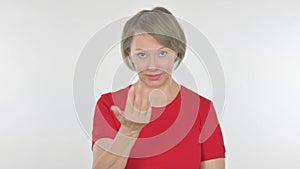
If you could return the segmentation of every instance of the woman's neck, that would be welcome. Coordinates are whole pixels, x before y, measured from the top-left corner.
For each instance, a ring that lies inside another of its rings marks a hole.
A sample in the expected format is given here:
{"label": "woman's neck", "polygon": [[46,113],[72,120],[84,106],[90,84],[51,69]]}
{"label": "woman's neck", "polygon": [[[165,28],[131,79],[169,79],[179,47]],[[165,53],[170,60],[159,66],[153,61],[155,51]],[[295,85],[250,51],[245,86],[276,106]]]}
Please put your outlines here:
{"label": "woman's neck", "polygon": [[169,82],[167,82],[163,85],[155,88],[149,87],[139,80],[133,85],[135,86],[140,85],[143,91],[144,90],[148,90],[149,92],[149,97],[152,107],[163,107],[166,105],[167,105],[173,101],[177,95],[180,89],[180,85],[177,83],[171,78]]}

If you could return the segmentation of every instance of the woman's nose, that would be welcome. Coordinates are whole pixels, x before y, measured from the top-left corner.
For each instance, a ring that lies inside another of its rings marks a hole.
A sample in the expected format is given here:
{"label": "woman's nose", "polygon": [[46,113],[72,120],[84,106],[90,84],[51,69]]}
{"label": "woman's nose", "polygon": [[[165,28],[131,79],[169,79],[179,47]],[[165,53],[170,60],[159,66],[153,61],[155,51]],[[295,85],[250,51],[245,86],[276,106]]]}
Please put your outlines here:
{"label": "woman's nose", "polygon": [[156,64],[157,60],[155,55],[151,55],[149,60],[148,63],[149,61],[148,65],[148,69],[157,69],[157,62]]}

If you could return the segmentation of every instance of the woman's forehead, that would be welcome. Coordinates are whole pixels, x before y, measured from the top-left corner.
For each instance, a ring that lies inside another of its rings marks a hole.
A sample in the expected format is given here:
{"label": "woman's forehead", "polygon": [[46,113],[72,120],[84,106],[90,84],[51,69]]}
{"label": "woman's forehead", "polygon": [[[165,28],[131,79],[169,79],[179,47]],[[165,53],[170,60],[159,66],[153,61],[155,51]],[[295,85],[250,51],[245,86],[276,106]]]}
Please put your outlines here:
{"label": "woman's forehead", "polygon": [[143,34],[134,35],[132,40],[131,47],[133,49],[158,49],[164,47],[163,45],[159,43],[156,39],[151,36],[151,35],[145,33]]}

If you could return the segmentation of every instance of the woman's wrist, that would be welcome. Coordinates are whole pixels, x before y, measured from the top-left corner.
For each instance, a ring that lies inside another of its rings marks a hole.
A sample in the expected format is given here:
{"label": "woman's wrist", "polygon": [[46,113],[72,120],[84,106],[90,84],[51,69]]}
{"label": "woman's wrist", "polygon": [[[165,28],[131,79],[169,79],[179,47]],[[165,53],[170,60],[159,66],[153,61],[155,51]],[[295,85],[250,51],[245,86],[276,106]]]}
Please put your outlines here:
{"label": "woman's wrist", "polygon": [[137,138],[140,132],[140,130],[133,130],[129,128],[122,125],[121,126],[119,130],[119,133],[128,137]]}

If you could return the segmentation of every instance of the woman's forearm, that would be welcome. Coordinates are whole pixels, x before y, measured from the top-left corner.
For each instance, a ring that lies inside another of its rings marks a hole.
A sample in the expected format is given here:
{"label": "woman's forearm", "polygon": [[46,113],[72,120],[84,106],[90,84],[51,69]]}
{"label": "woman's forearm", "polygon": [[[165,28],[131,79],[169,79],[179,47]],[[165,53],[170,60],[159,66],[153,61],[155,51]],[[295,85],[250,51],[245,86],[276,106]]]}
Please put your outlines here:
{"label": "woman's forearm", "polygon": [[93,169],[124,169],[127,163],[131,150],[135,143],[138,136],[138,133],[128,133],[128,130],[121,127],[119,131],[113,140],[111,139],[106,138],[98,140],[95,144],[95,146],[99,146],[104,150],[99,156],[94,159],[96,159],[93,164]]}
{"label": "woman's forearm", "polygon": [[201,163],[201,169],[225,169],[225,159],[223,158],[215,158],[217,159],[208,160]]}

